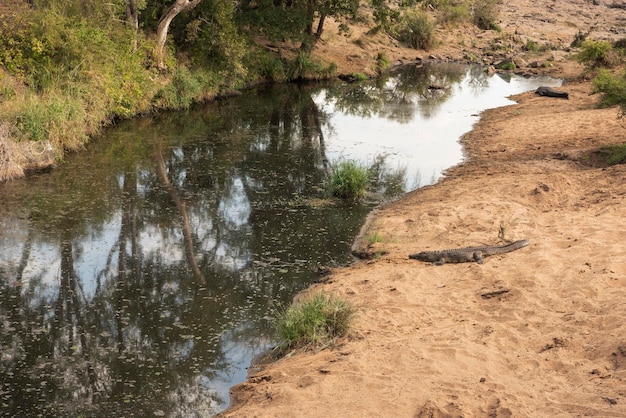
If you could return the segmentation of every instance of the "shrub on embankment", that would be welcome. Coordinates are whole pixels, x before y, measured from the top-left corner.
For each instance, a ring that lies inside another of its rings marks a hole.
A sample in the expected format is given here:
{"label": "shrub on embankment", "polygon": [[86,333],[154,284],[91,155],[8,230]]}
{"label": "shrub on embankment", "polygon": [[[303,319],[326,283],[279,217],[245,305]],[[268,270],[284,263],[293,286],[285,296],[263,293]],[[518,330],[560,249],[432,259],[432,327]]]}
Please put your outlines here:
{"label": "shrub on embankment", "polygon": [[105,27],[99,26],[89,19],[75,16],[69,17],[52,10],[32,10],[0,21],[0,64],[6,69],[0,73],[0,120],[9,126],[12,136],[17,140],[50,141],[58,151],[78,149],[104,125],[117,118],[124,118],[161,108],[182,108],[216,93],[218,82],[211,82],[217,76],[203,69],[189,69],[171,60],[172,68],[168,73],[160,73],[148,63],[153,43],[130,30],[123,24],[108,22]]}
{"label": "shrub on embankment", "polygon": [[37,12],[17,16],[12,19],[3,20],[0,32],[0,61],[7,70],[2,76],[2,103],[0,107],[0,118],[12,127],[13,134],[17,140],[49,140],[60,149],[76,149],[105,122],[115,115],[128,116],[146,108],[149,101],[148,82],[149,75],[142,64],[140,54],[122,53],[123,44],[129,47],[130,37],[126,31],[104,30],[83,19],[73,19],[48,11],[45,15]]}
{"label": "shrub on embankment", "polygon": [[[592,82],[595,93],[601,93],[601,98],[599,102],[600,107],[620,106],[620,110],[618,114],[619,119],[626,115],[626,70],[623,65],[626,54],[626,37],[614,42],[602,40],[587,40],[581,41],[581,49],[577,56],[578,61],[586,65],[588,73],[594,75]],[[594,151],[595,158],[608,165],[622,164],[626,163],[626,144],[608,145]]]}

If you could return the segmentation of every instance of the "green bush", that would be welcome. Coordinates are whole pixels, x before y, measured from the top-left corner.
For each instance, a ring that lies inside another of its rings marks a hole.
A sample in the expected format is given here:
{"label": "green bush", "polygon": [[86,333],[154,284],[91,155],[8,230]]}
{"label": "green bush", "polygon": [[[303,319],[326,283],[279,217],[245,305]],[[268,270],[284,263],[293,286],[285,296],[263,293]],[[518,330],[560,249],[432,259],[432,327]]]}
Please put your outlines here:
{"label": "green bush", "polygon": [[380,73],[384,72],[389,66],[391,62],[388,56],[385,52],[379,52],[377,53],[376,62],[376,70],[379,74]]}
{"label": "green bush", "polygon": [[509,60],[496,65],[496,68],[509,71],[517,68],[516,64],[513,61]]}
{"label": "green bush", "polygon": [[620,63],[622,57],[621,50],[614,49],[614,48],[611,42],[602,40],[598,41],[588,40],[582,43],[581,50],[576,57],[579,62],[591,66],[592,68],[601,67],[609,67],[614,66]]}
{"label": "green bush", "polygon": [[616,145],[617,146],[606,147],[605,151],[608,153],[607,164],[612,165],[622,164],[626,163],[626,144]]}
{"label": "green bush", "polygon": [[443,24],[451,24],[468,21],[470,20],[470,9],[468,4],[464,2],[445,2],[445,4],[441,4],[438,8],[440,10],[439,21]]}
{"label": "green bush", "polygon": [[59,149],[78,149],[93,134],[114,117],[129,117],[148,108],[153,84],[150,80],[151,74],[145,65],[145,47],[133,52],[134,33],[121,24],[100,28],[96,22],[75,16],[65,16],[48,9],[37,9],[27,16],[29,21],[16,20],[15,26],[7,27],[5,20],[0,27],[0,65],[4,65],[16,82],[27,87],[14,96],[12,101],[0,103],[0,116],[17,127],[21,139],[43,140],[48,139],[57,144]]}
{"label": "green bush", "polygon": [[[249,40],[236,21],[233,2],[203,2],[191,13],[181,14],[171,27],[167,42],[172,54],[166,54],[167,66],[174,70],[169,73],[157,72],[152,59],[154,42],[151,38],[162,9],[160,4],[142,1],[137,4],[142,12],[142,28],[136,32],[126,23],[124,1],[98,2],[78,0],[38,0],[34,8],[28,7],[25,1],[18,1],[8,16],[0,19],[0,119],[14,128],[18,139],[51,140],[57,149],[78,149],[92,135],[115,118],[126,118],[158,108],[180,109],[213,96],[221,86],[225,89],[238,88],[254,78],[242,60],[255,57],[248,46]],[[259,66],[262,76],[282,81],[288,77],[280,58],[270,58],[268,54]],[[322,71],[334,71],[332,66],[320,67]]]}
{"label": "green bush", "polygon": [[581,47],[584,42],[587,38],[589,34],[589,32],[586,33],[579,30],[577,34],[574,37],[574,39],[571,44],[571,47],[576,48]]}
{"label": "green bush", "polygon": [[533,40],[527,40],[523,48],[525,51],[534,52],[539,51],[540,48],[538,42],[537,42]]}
{"label": "green bush", "polygon": [[211,74],[200,69],[193,71],[184,66],[180,65],[173,70],[169,83],[156,93],[153,99],[153,106],[157,108],[176,109],[187,109],[195,102],[202,101],[205,97],[211,93],[211,89],[217,82],[211,78]]}
{"label": "green bush", "polygon": [[12,19],[0,19],[0,65],[3,66],[13,75],[23,79],[27,78],[29,74],[36,72],[38,68],[50,66],[52,48],[43,34],[42,25],[35,21],[32,22],[24,20],[24,16],[17,16]]}
{"label": "green bush", "polygon": [[287,76],[284,62],[280,58],[280,57],[261,48],[257,48],[246,56],[246,66],[249,68],[251,77],[257,77],[277,82],[282,82],[286,80]]}
{"label": "green bush", "polygon": [[21,101],[11,110],[15,113],[8,119],[14,120],[18,133],[18,139],[23,140],[43,141],[48,140],[55,144],[68,149],[77,149],[87,138],[85,122],[87,115],[82,102],[72,97],[51,95],[33,96]]}
{"label": "green bush", "polygon": [[369,180],[369,176],[368,169],[359,165],[353,161],[344,161],[334,165],[331,173],[328,187],[330,192],[333,196],[349,200],[357,201],[365,196],[366,191]]}
{"label": "green bush", "polygon": [[623,111],[626,110],[626,72],[622,72],[617,74],[613,74],[608,70],[604,69],[599,71],[598,75],[593,80],[594,91],[597,93],[602,93],[602,98],[600,104],[603,107],[608,107],[616,105],[620,105]]}
{"label": "green bush", "polygon": [[317,346],[327,344],[333,340],[346,334],[348,330],[354,315],[354,308],[348,302],[333,296],[320,293],[305,298],[277,315],[275,324],[280,340],[278,350],[282,352],[291,349],[309,346]]}
{"label": "green bush", "polygon": [[411,11],[403,14],[398,20],[391,30],[392,36],[399,41],[408,46],[415,49],[428,49],[434,45],[434,25],[430,20],[426,13],[418,11]]}
{"label": "green bush", "polygon": [[312,59],[308,53],[304,52],[300,52],[290,64],[287,71],[289,80],[294,80],[313,79],[318,80],[330,78],[336,71],[336,64],[332,63],[326,66],[322,62]]}
{"label": "green bush", "polygon": [[475,25],[480,28],[486,30],[493,30],[500,31],[500,28],[497,24],[497,19],[498,15],[497,10],[497,6],[500,0],[476,0],[474,3],[472,18]]}
{"label": "green bush", "polygon": [[362,73],[352,73],[351,76],[355,81],[364,81],[368,79],[368,76]]}

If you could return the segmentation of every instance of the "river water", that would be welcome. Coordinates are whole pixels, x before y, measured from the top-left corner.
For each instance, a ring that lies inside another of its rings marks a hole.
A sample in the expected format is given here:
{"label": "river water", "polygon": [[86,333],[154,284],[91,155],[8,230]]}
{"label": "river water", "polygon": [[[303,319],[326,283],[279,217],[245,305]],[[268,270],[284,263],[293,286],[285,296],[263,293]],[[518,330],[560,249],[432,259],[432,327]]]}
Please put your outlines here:
{"label": "river water", "polygon": [[371,207],[327,201],[323,184],[332,163],[350,158],[370,167],[377,177],[373,185],[379,197],[391,197],[436,181],[445,169],[463,160],[459,137],[470,129],[482,110],[512,103],[505,97],[544,85],[559,86],[557,79],[487,76],[480,68],[449,64],[404,68],[378,80],[354,84],[336,83],[266,86],[190,110],[118,123],[78,154],[68,156],[55,170],[0,185],[0,413],[4,416],[156,416],[181,417],[210,416],[228,406],[228,389],[245,379],[250,359],[275,343],[270,319],[298,292],[316,280],[318,267],[351,263],[350,246]]}

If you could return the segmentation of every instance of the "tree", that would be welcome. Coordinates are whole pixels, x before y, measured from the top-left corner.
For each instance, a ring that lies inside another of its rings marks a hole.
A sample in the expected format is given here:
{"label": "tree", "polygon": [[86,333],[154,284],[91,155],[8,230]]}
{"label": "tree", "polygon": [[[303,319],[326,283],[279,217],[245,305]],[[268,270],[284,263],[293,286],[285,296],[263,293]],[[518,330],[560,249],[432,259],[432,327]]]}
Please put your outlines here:
{"label": "tree", "polygon": [[418,4],[423,2],[423,0],[371,0],[372,12],[376,23],[384,30],[388,30],[393,23],[395,21],[399,18],[403,9],[409,9]]}
{"label": "tree", "polygon": [[[305,39],[300,48],[308,52],[312,49],[320,38],[323,32],[323,26],[327,17],[342,18],[356,15],[359,5],[359,0],[306,0],[308,4],[306,8],[306,18]],[[313,27],[316,15],[318,19],[317,29],[313,33]]]}
{"label": "tree", "polygon": [[139,30],[139,14],[137,6],[136,0],[125,0],[126,8],[126,19],[127,23],[133,30],[135,34],[133,45],[133,50],[137,50],[137,34]]}
{"label": "tree", "polygon": [[155,53],[155,57],[157,62],[157,67],[162,70],[166,68],[164,61],[164,50],[168,32],[171,21],[179,14],[192,9],[198,5],[202,0],[176,0],[174,4],[167,9],[158,22],[157,31],[157,44]]}

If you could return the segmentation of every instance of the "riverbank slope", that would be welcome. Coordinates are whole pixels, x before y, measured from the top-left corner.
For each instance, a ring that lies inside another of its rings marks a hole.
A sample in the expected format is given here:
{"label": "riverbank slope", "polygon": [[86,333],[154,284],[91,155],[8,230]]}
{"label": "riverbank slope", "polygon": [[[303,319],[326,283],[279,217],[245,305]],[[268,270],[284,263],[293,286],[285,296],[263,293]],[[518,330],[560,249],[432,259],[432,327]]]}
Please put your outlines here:
{"label": "riverbank slope", "polygon": [[[514,97],[517,104],[484,112],[479,123],[462,139],[468,159],[436,185],[425,187],[375,211],[363,237],[375,233],[380,239],[373,243],[362,237],[358,245],[385,256],[334,271],[327,281],[310,289],[339,295],[357,306],[357,320],[351,333],[332,347],[315,352],[301,352],[251,372],[250,380],[232,389],[232,406],[223,417],[446,417],[597,416],[626,417],[626,233],[620,225],[626,216],[626,166],[594,167],[589,152],[605,144],[623,143],[626,139],[626,124],[617,118],[617,109],[599,109],[590,83],[564,50],[554,52],[554,65],[546,70],[575,79],[562,88],[571,95],[569,100],[540,97],[530,92]],[[589,22],[597,24],[596,30],[608,33],[620,13],[606,2],[571,1],[536,4],[520,0],[503,2],[502,28],[515,28],[515,34],[531,33],[566,43]],[[407,258],[416,251],[498,243],[502,239],[530,239],[531,245],[511,253],[487,258],[484,264],[469,263],[434,266]],[[464,53],[458,43],[432,52],[445,58]]]}

